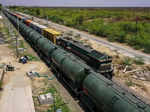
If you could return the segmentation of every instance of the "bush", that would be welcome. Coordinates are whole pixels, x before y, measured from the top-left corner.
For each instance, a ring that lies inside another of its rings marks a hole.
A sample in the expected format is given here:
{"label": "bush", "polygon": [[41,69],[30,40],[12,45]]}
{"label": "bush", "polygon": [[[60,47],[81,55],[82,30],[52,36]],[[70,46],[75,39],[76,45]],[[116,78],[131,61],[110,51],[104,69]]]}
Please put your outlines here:
{"label": "bush", "polygon": [[125,83],[128,87],[133,86],[134,86],[134,82],[133,84],[132,80],[127,80]]}
{"label": "bush", "polygon": [[76,25],[81,25],[83,22],[83,16],[81,15],[77,15],[73,17],[72,16],[73,19],[71,20],[75,22],[73,23]]}
{"label": "bush", "polygon": [[75,26],[75,24],[73,20],[71,19],[65,19],[64,24],[67,26],[71,26],[71,27]]}
{"label": "bush", "polygon": [[129,58],[130,57],[125,57],[123,60],[123,64],[126,65],[128,65],[129,66],[133,64],[133,59]]}
{"label": "bush", "polygon": [[134,59],[134,63],[138,65],[143,65],[144,63],[144,61],[142,57],[138,57]]}
{"label": "bush", "polygon": [[[64,21],[60,18],[57,16],[48,16],[48,19],[52,20],[53,22],[57,22],[58,23],[63,24]],[[45,16],[45,18],[46,18],[46,17]]]}
{"label": "bush", "polygon": [[48,88],[44,93],[41,94],[52,93],[53,96],[55,101],[55,104],[54,104],[49,107],[51,108],[46,111],[48,112],[52,112],[54,108],[57,109],[61,108],[63,112],[70,112],[70,110],[66,104],[64,102],[59,94],[54,86],[50,87],[52,88]]}
{"label": "bush", "polygon": [[30,54],[25,54],[23,55],[28,56],[28,60],[31,61],[37,61],[41,60],[37,57]]}
{"label": "bush", "polygon": [[119,23],[121,28],[126,32],[133,32],[133,33],[137,32],[137,30],[136,23],[134,22],[123,22]]}

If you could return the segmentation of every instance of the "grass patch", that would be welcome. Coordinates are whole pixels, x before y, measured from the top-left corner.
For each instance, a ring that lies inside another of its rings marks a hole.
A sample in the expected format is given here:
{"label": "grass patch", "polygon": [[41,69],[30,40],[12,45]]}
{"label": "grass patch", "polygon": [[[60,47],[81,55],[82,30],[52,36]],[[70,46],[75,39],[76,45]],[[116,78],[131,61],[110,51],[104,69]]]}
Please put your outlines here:
{"label": "grass patch", "polygon": [[28,60],[31,61],[37,61],[41,60],[37,57],[30,54],[23,54],[27,56],[28,56]]}
{"label": "grass patch", "polygon": [[2,81],[0,81],[0,88],[2,88]]}
{"label": "grass patch", "polygon": [[53,95],[57,93],[57,91],[55,87],[53,85],[52,87],[47,89],[43,94],[52,93]]}
{"label": "grass patch", "polygon": [[8,36],[9,32],[8,28],[4,27],[3,30]]}
{"label": "grass patch", "polygon": [[126,57],[124,58],[122,63],[124,64],[122,65],[128,65],[129,66],[133,64],[133,59],[128,57]]}
{"label": "grass patch", "polygon": [[[56,96],[55,97],[55,109],[57,110],[58,109],[62,109],[62,112],[70,112],[70,110],[67,105],[63,102],[62,98],[58,95]],[[47,110],[51,112],[54,110],[54,105],[52,105],[50,110]]]}
{"label": "grass patch", "polygon": [[144,65],[144,61],[142,57],[138,57],[134,59],[134,63],[138,65]]}
{"label": "grass patch", "polygon": [[129,80],[125,81],[125,84],[129,87],[134,86],[134,82],[133,84],[132,80]]}
{"label": "grass patch", "polygon": [[60,95],[57,91],[55,87],[53,86],[52,86],[49,88],[44,92],[41,94],[52,93],[53,96],[55,100],[54,102],[56,103],[52,105],[51,104],[50,109],[47,110],[47,112],[54,112],[54,107],[55,109],[55,110],[60,109],[62,109],[62,112],[71,112],[67,105],[65,104]]}
{"label": "grass patch", "polygon": [[16,50],[16,42],[9,39],[8,41],[8,39],[4,41],[7,43],[8,43],[8,48],[15,50]]}
{"label": "grass patch", "polygon": [[21,48],[25,48],[24,43],[23,39],[22,41],[21,39],[19,42],[19,47]]}

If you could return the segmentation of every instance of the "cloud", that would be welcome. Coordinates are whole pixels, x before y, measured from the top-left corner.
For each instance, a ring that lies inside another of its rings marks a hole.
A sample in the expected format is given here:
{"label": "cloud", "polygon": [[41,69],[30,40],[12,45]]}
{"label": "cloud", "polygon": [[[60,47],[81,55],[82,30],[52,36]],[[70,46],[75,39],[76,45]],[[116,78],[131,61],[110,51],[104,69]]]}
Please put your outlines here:
{"label": "cloud", "polygon": [[72,6],[77,7],[81,6],[90,7],[104,7],[111,6],[109,7],[115,6],[119,7],[123,6],[127,7],[128,6],[140,7],[139,6],[143,7],[145,6],[150,7],[150,1],[148,0],[1,0],[2,4],[7,5],[17,5],[34,6]]}

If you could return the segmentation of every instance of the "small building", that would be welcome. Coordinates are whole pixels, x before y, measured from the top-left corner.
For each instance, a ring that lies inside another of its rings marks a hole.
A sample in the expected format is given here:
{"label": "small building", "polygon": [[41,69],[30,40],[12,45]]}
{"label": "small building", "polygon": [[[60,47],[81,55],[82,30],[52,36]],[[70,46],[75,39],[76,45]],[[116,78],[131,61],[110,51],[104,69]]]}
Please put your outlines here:
{"label": "small building", "polygon": [[53,104],[53,97],[51,93],[46,93],[48,94],[43,94],[39,96],[38,97],[39,103],[42,104]]}

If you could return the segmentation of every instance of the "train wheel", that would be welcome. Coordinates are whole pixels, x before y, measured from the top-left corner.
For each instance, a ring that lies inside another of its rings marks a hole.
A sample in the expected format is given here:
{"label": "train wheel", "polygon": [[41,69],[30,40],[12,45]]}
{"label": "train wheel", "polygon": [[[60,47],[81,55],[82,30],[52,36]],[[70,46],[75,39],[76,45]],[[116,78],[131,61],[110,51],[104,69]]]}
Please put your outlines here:
{"label": "train wheel", "polygon": [[58,71],[57,73],[57,77],[60,79],[61,79],[61,75]]}
{"label": "train wheel", "polygon": [[108,73],[107,74],[106,72],[105,77],[111,80],[112,78],[112,74]]}

